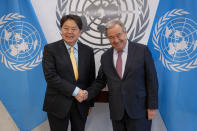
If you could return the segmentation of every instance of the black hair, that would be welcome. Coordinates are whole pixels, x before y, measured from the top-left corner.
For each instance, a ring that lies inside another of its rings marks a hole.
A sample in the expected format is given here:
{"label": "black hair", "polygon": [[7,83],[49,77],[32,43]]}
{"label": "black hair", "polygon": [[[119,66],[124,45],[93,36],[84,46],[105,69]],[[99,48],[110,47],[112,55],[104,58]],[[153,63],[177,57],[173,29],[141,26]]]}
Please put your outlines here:
{"label": "black hair", "polygon": [[68,20],[72,20],[75,21],[75,22],[80,30],[82,30],[83,26],[83,24],[80,16],[71,14],[67,15],[65,15],[61,18],[60,23],[61,28],[62,27],[64,23]]}

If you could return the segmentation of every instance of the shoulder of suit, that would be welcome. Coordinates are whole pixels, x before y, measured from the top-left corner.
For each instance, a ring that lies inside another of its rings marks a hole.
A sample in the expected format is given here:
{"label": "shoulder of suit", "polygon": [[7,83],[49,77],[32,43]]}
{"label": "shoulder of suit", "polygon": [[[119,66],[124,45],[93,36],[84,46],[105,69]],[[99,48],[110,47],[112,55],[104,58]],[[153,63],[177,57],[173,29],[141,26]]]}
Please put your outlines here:
{"label": "shoulder of suit", "polygon": [[113,48],[112,47],[110,48],[102,54],[101,58],[105,58],[111,54],[112,52],[113,54]]}
{"label": "shoulder of suit", "polygon": [[146,49],[147,47],[148,46],[140,43],[138,43],[129,41],[129,45],[132,46],[139,48]]}
{"label": "shoulder of suit", "polygon": [[63,40],[59,40],[57,41],[56,41],[52,43],[50,43],[44,46],[51,48],[49,47],[57,47],[64,44]]}
{"label": "shoulder of suit", "polygon": [[92,52],[93,48],[91,48],[91,47],[80,42],[78,42],[78,47],[79,47],[83,48],[87,50],[91,50]]}

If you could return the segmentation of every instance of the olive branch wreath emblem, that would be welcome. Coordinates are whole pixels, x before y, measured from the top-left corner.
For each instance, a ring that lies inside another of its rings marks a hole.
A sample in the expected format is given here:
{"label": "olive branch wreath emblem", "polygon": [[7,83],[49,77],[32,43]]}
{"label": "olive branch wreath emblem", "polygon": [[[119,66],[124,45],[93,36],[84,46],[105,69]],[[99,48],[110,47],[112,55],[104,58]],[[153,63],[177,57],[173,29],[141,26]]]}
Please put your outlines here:
{"label": "olive branch wreath emblem", "polygon": [[155,26],[155,28],[153,32],[153,36],[152,40],[154,45],[156,46],[153,48],[160,52],[160,59],[165,67],[170,70],[172,70],[178,72],[184,71],[188,71],[192,69],[197,67],[197,59],[190,61],[192,62],[181,64],[177,63],[175,64],[167,60],[162,52],[162,51],[159,45],[159,41],[160,33],[162,30],[164,26],[168,21],[170,19],[173,17],[177,16],[186,15],[190,13],[186,11],[185,11],[182,9],[175,9],[171,11],[169,11],[162,16],[158,21]]}
{"label": "olive branch wreath emblem", "polygon": [[[138,0],[136,1],[138,5],[138,10],[142,12],[139,15],[139,17],[136,24],[131,32],[129,39],[135,42],[137,42],[141,40],[145,34],[145,30],[146,30],[149,24],[149,18],[150,10],[148,5],[147,0]],[[58,0],[57,6],[56,13],[57,18],[56,23],[58,26],[59,29],[60,27],[60,23],[59,23],[62,16],[63,16],[67,9],[66,8],[67,3],[68,5],[68,0],[67,1],[65,0]]]}
{"label": "olive branch wreath emblem", "polygon": [[[1,50],[0,51],[1,59],[1,63],[4,63],[7,68],[10,69],[14,70],[15,71],[22,71],[29,70],[39,65],[42,60],[42,51],[40,51],[40,53],[36,58],[29,62],[23,63],[17,64],[19,63],[12,62],[8,60],[7,59],[5,55],[3,54]],[[10,13],[6,15],[5,15],[0,18],[0,30],[4,25],[5,24],[12,20],[18,20],[22,18],[26,18],[25,17],[17,13]]]}
{"label": "olive branch wreath emblem", "polygon": [[146,30],[149,24],[149,18],[150,10],[148,5],[147,0],[137,0],[138,5],[140,5],[141,9],[140,8],[141,12],[138,19],[135,27],[132,31],[130,35],[130,38],[128,38],[134,42],[137,42],[141,40],[145,34],[145,30]]}

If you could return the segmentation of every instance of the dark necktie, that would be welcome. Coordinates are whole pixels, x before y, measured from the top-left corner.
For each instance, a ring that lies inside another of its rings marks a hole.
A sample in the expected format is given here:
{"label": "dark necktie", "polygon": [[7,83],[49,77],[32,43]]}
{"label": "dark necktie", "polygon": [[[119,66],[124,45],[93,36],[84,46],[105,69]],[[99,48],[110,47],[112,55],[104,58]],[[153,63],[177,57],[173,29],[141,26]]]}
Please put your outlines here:
{"label": "dark necktie", "polygon": [[122,54],[123,51],[118,51],[118,56],[116,64],[116,68],[117,72],[120,77],[121,79],[122,77],[122,56],[121,58]]}

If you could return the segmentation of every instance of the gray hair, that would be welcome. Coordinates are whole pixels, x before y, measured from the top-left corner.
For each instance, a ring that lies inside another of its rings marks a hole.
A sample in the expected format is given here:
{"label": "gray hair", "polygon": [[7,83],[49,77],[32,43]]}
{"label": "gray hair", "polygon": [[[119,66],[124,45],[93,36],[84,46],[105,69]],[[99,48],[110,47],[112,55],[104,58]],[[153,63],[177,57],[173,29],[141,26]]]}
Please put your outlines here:
{"label": "gray hair", "polygon": [[105,34],[107,37],[107,30],[112,28],[116,25],[118,24],[119,25],[122,27],[123,32],[126,32],[126,29],[121,21],[116,19],[112,19],[114,20],[111,20],[106,23],[105,30]]}

